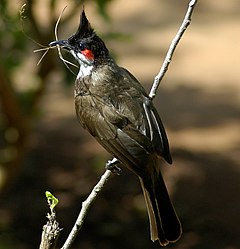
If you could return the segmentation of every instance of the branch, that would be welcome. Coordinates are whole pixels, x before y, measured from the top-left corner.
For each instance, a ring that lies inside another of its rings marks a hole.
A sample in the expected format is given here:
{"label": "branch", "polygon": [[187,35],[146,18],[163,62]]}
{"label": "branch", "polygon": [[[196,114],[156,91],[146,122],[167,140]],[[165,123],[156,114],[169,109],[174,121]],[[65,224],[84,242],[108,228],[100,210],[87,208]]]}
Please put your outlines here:
{"label": "branch", "polygon": [[149,96],[152,100],[156,95],[157,90],[161,82],[167,71],[170,64],[175,50],[179,42],[185,31],[190,24],[191,20],[191,16],[193,12],[193,10],[197,2],[197,0],[191,0],[189,3],[187,11],[183,21],[176,35],[172,41],[169,48],[161,68],[158,74],[155,78],[149,95]]}
{"label": "branch", "polygon": [[101,178],[88,197],[82,204],[82,208],[76,221],[69,235],[62,248],[60,249],[69,249],[74,241],[83,224],[89,210],[91,206],[94,202],[96,200],[97,196],[101,191],[111,175],[111,171],[110,170],[106,170],[104,174],[103,174]]}
{"label": "branch", "polygon": [[58,203],[58,199],[51,194],[50,192],[46,191],[46,195],[47,199],[50,209],[51,213],[49,214],[48,212],[47,216],[48,220],[47,224],[43,226],[42,236],[41,237],[41,241],[39,249],[55,249],[60,233],[61,230],[63,230],[59,228],[59,224],[56,219],[56,215],[55,208]]}

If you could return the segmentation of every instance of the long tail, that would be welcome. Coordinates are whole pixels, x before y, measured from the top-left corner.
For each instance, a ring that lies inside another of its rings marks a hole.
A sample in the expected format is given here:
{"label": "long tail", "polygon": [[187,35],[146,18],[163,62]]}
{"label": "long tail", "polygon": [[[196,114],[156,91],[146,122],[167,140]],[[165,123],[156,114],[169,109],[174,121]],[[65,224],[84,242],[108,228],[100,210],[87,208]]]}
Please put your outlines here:
{"label": "long tail", "polygon": [[[182,229],[181,224],[178,218],[170,199],[164,182],[160,170],[159,172],[153,171],[155,172],[145,178],[145,177],[139,178],[143,191],[148,213],[149,218],[150,222],[151,240],[154,241],[159,240],[159,242],[162,246],[166,246],[170,242],[176,242],[180,237],[182,233]],[[155,168],[154,166],[150,168]]]}

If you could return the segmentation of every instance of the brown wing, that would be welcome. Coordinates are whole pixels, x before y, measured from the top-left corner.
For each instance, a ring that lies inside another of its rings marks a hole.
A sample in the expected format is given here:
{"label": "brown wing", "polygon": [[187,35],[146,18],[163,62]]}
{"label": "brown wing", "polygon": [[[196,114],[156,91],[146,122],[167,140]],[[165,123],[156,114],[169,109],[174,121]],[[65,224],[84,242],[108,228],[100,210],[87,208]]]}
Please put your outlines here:
{"label": "brown wing", "polygon": [[141,175],[141,171],[142,165],[146,165],[149,155],[155,153],[164,158],[171,164],[171,157],[169,151],[168,143],[165,131],[157,112],[144,90],[134,77],[127,71],[123,68],[122,73],[122,77],[119,77],[118,87],[117,91],[108,91],[108,95],[94,94],[92,93],[86,96],[80,96],[76,98],[76,111],[81,123],[99,142],[107,150],[122,162]]}

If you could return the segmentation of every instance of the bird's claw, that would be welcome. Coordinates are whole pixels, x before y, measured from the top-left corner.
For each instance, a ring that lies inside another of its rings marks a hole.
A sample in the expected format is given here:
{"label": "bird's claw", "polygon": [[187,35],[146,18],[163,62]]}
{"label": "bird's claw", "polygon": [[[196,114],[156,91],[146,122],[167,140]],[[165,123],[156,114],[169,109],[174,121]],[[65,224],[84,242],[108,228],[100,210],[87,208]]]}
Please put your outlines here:
{"label": "bird's claw", "polygon": [[109,170],[113,173],[119,175],[121,174],[121,168],[118,166],[116,166],[120,164],[120,163],[116,158],[112,158],[114,159],[107,161],[105,169],[106,168],[108,170]]}

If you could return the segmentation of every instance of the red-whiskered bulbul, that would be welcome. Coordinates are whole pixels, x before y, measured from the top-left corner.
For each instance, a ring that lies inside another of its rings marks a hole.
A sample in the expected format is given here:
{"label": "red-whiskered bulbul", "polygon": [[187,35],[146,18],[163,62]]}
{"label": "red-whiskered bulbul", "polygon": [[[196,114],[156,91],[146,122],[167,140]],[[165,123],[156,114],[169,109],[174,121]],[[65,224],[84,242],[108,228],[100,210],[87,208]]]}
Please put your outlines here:
{"label": "red-whiskered bulbul", "polygon": [[163,158],[170,164],[172,163],[167,136],[159,115],[147,93],[135,77],[125,69],[118,66],[111,56],[103,41],[97,36],[86,17],[83,9],[80,19],[80,24],[76,33],[66,40],[58,40],[50,43],[51,47],[59,46],[69,51],[75,58],[80,66],[79,72],[76,79],[74,92],[76,113],[81,125],[109,152],[117,159],[113,162],[119,162],[135,173],[139,177],[145,199],[150,222],[151,237],[152,241],[159,240],[161,245],[166,245],[170,242],[174,242],[178,240],[182,232],[181,225],[170,199],[160,171],[159,159]]}

